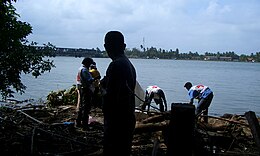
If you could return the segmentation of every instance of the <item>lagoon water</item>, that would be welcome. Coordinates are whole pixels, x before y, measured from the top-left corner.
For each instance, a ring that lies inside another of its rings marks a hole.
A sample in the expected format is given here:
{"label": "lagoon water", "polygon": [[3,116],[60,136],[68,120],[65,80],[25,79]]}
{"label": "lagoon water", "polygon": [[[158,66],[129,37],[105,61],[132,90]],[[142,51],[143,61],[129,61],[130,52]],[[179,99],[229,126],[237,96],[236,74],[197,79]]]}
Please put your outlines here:
{"label": "lagoon water", "polygon": [[[169,109],[172,103],[185,103],[189,101],[187,91],[183,86],[187,80],[195,84],[203,84],[208,86],[214,91],[214,97],[209,110],[209,115],[222,115],[226,113],[239,114],[243,114],[247,111],[254,111],[259,117],[260,113],[260,63],[230,62],[204,61],[171,60],[170,60],[154,59],[130,59],[136,68],[138,81],[144,90],[149,85],[157,85],[165,91]],[[56,91],[62,89],[69,89],[75,82],[75,76],[83,58],[67,57],[55,57],[53,58],[56,67],[36,79],[29,75],[22,75],[22,81],[27,86],[26,93],[22,95],[16,95],[14,99],[23,100],[31,98],[34,99],[41,99],[45,100],[50,91]],[[110,61],[110,58],[94,58],[102,77],[103,77]]]}

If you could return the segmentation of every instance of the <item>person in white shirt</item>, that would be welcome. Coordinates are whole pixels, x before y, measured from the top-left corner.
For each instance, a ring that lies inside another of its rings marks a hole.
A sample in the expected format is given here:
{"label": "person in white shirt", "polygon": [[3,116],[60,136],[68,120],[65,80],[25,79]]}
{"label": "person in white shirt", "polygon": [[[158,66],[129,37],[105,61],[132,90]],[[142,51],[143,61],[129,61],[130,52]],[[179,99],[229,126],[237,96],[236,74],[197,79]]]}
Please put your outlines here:
{"label": "person in white shirt", "polygon": [[148,86],[145,92],[146,92],[145,95],[145,101],[143,105],[142,106],[142,110],[145,110],[147,105],[148,107],[147,111],[148,110],[149,112],[151,104],[152,100],[154,100],[154,101],[158,106],[159,104],[159,108],[160,112],[168,111],[167,110],[167,103],[165,95],[162,89],[156,85],[152,85],[154,86]]}

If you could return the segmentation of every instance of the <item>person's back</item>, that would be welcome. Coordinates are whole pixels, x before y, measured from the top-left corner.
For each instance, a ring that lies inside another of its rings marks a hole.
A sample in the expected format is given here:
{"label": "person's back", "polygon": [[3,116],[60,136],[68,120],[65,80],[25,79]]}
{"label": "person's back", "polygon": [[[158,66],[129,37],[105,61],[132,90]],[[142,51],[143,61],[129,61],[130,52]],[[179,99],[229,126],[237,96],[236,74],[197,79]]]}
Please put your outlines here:
{"label": "person's back", "polygon": [[[116,31],[111,31],[106,34],[105,38],[105,42],[104,46],[109,56],[112,60],[106,72],[106,75],[104,79],[103,86],[106,90],[106,93],[104,97],[103,111],[104,115],[104,155],[122,155],[126,156],[130,155],[131,151],[131,146],[133,137],[133,133],[135,126],[136,121],[134,112],[135,110],[135,101],[134,92],[136,81],[136,72],[134,67],[128,58],[124,55],[125,45],[123,36],[120,32]],[[123,120],[123,122],[118,123]]]}
{"label": "person's back", "polygon": [[144,105],[142,107],[143,111],[147,105],[148,107],[148,111],[150,110],[150,106],[153,99],[154,101],[158,106],[159,104],[159,110],[162,112],[167,111],[167,103],[165,95],[162,89],[156,85],[152,85],[154,86],[148,86],[146,90],[146,93]]}
{"label": "person's back", "polygon": [[214,94],[213,96],[213,91],[207,86],[201,84],[193,86],[191,82],[186,82],[184,86],[188,91],[188,93],[190,100],[190,104],[193,104],[194,100],[194,99],[198,99],[198,103],[196,109],[195,115],[200,115],[201,113],[205,116],[204,119],[205,122],[208,122],[208,118],[206,117],[208,114],[208,109],[212,101]]}

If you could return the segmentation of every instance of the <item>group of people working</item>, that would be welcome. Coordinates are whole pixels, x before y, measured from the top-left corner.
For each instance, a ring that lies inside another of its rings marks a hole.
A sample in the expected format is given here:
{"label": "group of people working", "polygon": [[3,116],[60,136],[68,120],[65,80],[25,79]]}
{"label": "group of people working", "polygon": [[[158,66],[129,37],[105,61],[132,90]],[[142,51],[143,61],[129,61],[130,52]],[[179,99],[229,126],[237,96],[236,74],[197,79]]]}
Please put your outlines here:
{"label": "group of people working", "polygon": [[[78,102],[76,124],[77,127],[81,127],[88,129],[89,114],[93,103],[99,103],[95,105],[99,107],[102,102],[102,107],[104,118],[104,130],[103,151],[103,155],[119,155],[130,156],[133,137],[136,122],[135,113],[135,98],[136,72],[135,68],[131,62],[126,56],[124,52],[126,47],[123,34],[118,31],[110,31],[105,35],[104,42],[104,46],[108,55],[112,60],[107,69],[105,76],[101,79],[100,74],[96,68],[96,64],[92,58],[84,58],[82,62],[82,66],[79,68],[77,76]],[[203,113],[207,113],[208,109],[213,97],[213,92],[208,86],[198,85],[193,86],[189,81],[183,86],[188,90],[188,94],[190,98],[190,104],[193,104],[194,99],[198,99],[198,104],[196,110],[197,115],[203,111]],[[158,105],[161,112],[167,111],[167,103],[165,94],[161,88],[155,85],[148,87],[145,92],[144,104],[140,107],[144,110],[148,107],[149,112],[152,100]],[[102,94],[102,98],[98,98],[99,94]],[[119,119],[124,122],[119,123]]]}
{"label": "group of people working", "polygon": [[[199,114],[208,115],[208,109],[212,101],[213,97],[213,91],[207,86],[201,84],[193,86],[191,82],[186,82],[184,85],[184,87],[188,90],[188,94],[190,99],[189,103],[192,104],[194,103],[194,99],[197,99],[198,101],[197,107],[196,108],[195,115],[201,115]],[[148,112],[150,109],[152,100],[154,100],[155,104],[158,105],[159,105],[159,110],[162,112],[167,111],[167,104],[166,97],[164,92],[161,88],[156,85],[152,85],[154,86],[148,86],[145,92],[145,100],[142,106],[141,105],[142,110],[145,110],[147,105],[148,109],[147,110]],[[207,120],[208,119],[204,118],[204,121],[207,122]]]}

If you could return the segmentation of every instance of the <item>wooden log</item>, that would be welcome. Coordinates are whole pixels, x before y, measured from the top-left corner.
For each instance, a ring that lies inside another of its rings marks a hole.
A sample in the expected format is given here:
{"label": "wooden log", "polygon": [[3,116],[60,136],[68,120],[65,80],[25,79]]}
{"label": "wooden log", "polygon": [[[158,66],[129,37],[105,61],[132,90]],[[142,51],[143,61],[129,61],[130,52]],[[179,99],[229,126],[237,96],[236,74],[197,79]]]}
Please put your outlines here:
{"label": "wooden log", "polygon": [[23,114],[27,117],[36,122],[40,124],[45,124],[41,121],[36,119],[31,116],[20,110],[17,111]]}
{"label": "wooden log", "polygon": [[208,131],[216,131],[214,132],[219,131],[225,131],[227,127],[227,125],[213,126],[212,124],[212,126],[207,124],[201,123],[197,123],[199,127],[200,127]]}
{"label": "wooden log", "polygon": [[35,155],[36,150],[35,147],[35,140],[36,132],[36,128],[35,126],[32,133],[31,142],[31,155]]}
{"label": "wooden log", "polygon": [[145,124],[148,123],[156,122],[160,122],[164,120],[164,116],[162,115],[154,115],[156,116],[152,116],[145,119],[141,121],[141,122]]}
{"label": "wooden log", "polygon": [[167,126],[168,124],[166,122],[162,122],[160,123],[146,123],[148,124],[137,123],[135,129],[135,134],[145,133],[150,132],[160,131],[164,130]]}
{"label": "wooden log", "polygon": [[60,111],[59,109],[57,113],[61,113],[65,111],[74,107],[75,106],[65,106],[61,107],[58,107],[62,109]]}
{"label": "wooden log", "polygon": [[17,108],[13,109],[15,110],[35,110],[37,108],[42,108],[45,106],[43,105],[35,105],[31,106],[29,106]]}
{"label": "wooden log", "polygon": [[152,156],[156,156],[157,154],[158,149],[160,144],[160,142],[158,138],[155,138],[152,152]]}
{"label": "wooden log", "polygon": [[[231,120],[219,117],[212,116],[208,116],[209,118],[213,118],[226,121],[232,123],[239,124],[245,126],[250,126],[248,124],[237,121],[233,120]],[[202,116],[204,116],[203,114]]]}
{"label": "wooden log", "polygon": [[142,108],[135,107],[135,110],[140,111],[140,112],[150,114],[148,115],[155,114],[162,114],[165,112],[156,111],[151,110],[149,111],[140,109]]}
{"label": "wooden log", "polygon": [[258,148],[259,154],[260,152],[260,128],[258,119],[256,117],[255,112],[251,111],[249,111],[245,113],[245,116],[249,124],[250,129],[256,144]]}
{"label": "wooden log", "polygon": [[141,121],[141,122],[145,124],[146,123],[157,122],[161,122],[169,119],[170,118],[169,115],[170,117],[170,112],[166,113],[167,112],[164,113],[159,115],[155,115],[147,118]]}

